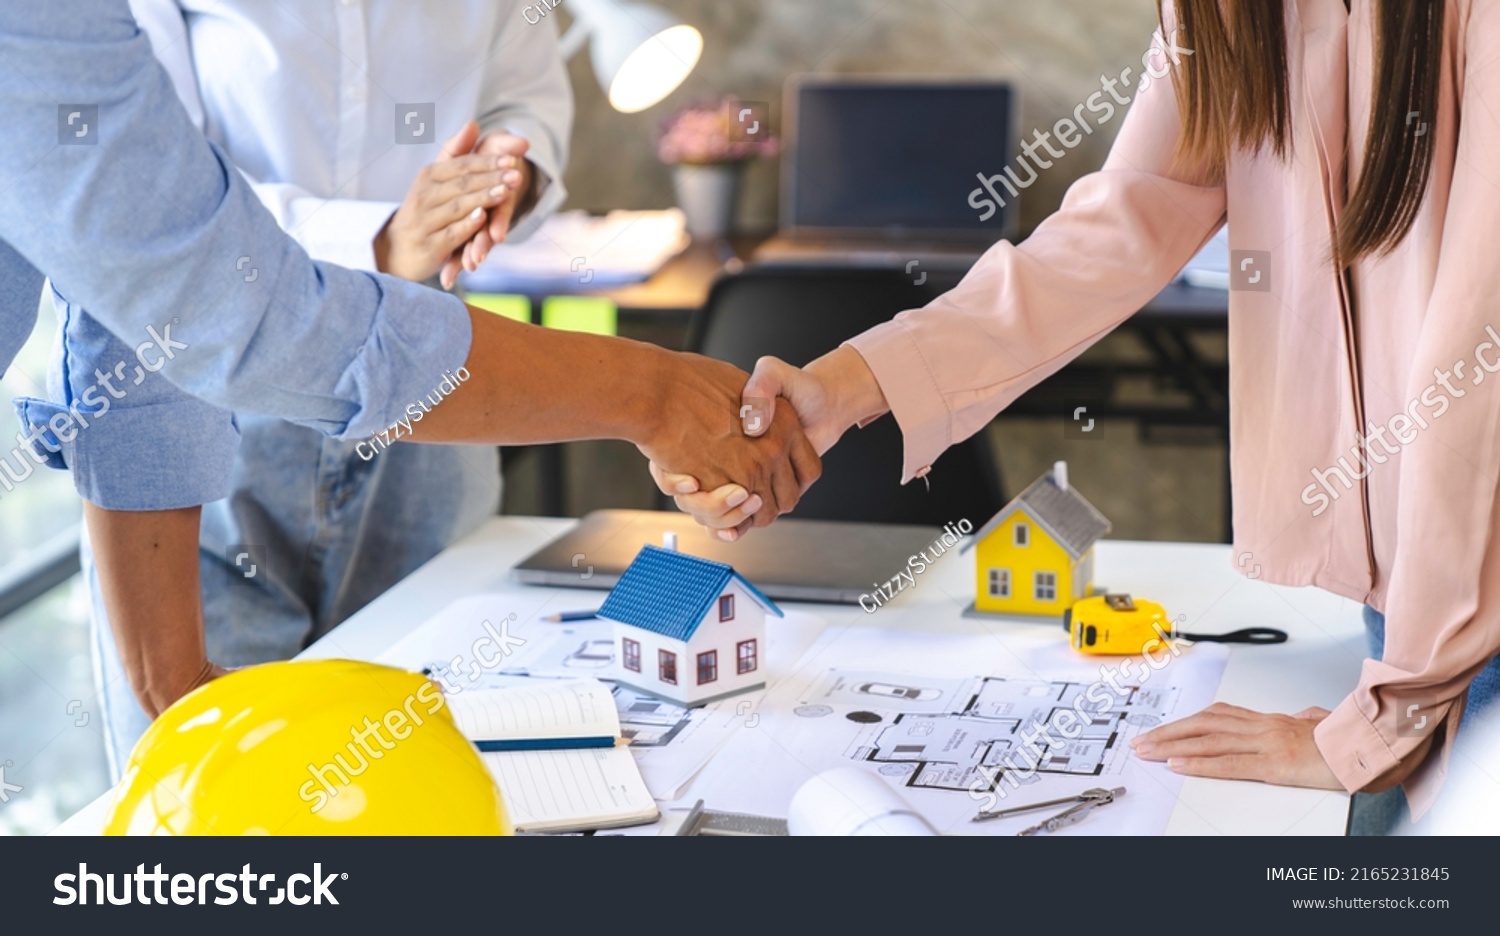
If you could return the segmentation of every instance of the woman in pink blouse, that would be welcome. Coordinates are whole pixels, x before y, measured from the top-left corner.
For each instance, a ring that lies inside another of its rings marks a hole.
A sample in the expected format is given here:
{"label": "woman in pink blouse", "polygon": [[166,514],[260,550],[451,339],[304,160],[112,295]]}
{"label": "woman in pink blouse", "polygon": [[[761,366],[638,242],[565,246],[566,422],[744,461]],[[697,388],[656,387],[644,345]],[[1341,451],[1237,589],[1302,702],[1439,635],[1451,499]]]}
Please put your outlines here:
{"label": "woman in pink blouse", "polygon": [[[747,387],[746,397],[790,399],[821,452],[850,428],[891,412],[906,438],[903,484],[921,476],[944,449],[982,429],[997,413],[1145,305],[1227,220],[1233,257],[1263,272],[1257,288],[1229,294],[1235,555],[1251,553],[1267,581],[1324,588],[1368,605],[1374,651],[1353,691],[1333,710],[1274,716],[1221,705],[1141,737],[1135,751],[1185,774],[1354,791],[1379,791],[1403,784],[1414,815],[1425,813],[1442,782],[1465,702],[1477,709],[1496,674],[1476,678],[1500,649],[1500,550],[1495,543],[1500,430],[1500,330],[1500,3],[1463,0],[1177,0],[1167,3],[1154,57],[1172,77],[1141,88],[1103,169],[1076,182],[1059,210],[1021,244],[998,243],[953,292],[854,339],[801,370],[766,358]],[[723,491],[679,496],[680,506],[734,537],[755,505]],[[665,491],[683,479],[658,477]]]}

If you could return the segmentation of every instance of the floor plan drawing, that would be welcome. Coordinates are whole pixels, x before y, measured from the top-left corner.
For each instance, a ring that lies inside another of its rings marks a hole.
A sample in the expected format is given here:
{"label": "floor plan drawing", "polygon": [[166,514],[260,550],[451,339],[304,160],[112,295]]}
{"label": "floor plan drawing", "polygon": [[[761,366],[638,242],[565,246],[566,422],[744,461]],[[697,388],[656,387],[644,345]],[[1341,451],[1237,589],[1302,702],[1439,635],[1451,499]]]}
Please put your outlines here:
{"label": "floor plan drawing", "polygon": [[800,787],[823,771],[851,766],[878,779],[944,835],[1013,836],[1039,820],[1030,813],[974,822],[980,812],[1077,796],[1093,788],[1126,789],[1120,805],[1096,811],[1061,834],[1162,834],[1177,806],[1183,779],[1163,763],[1137,758],[1130,743],[1141,733],[1203,709],[1215,699],[1228,650],[1209,644],[1195,646],[1161,669],[1138,667],[1132,676],[1119,660],[1092,659],[1076,653],[1051,631],[1019,629],[1000,638],[986,627],[967,633],[903,631],[893,627],[826,629],[784,680],[771,683],[754,729],[738,732],[709,763],[687,791],[718,809],[764,816],[785,816]]}
{"label": "floor plan drawing", "polygon": [[1091,777],[1118,771],[1125,741],[1143,726],[1159,722],[1175,707],[1176,690],[1169,687],[1111,686],[1100,683],[1029,680],[989,676],[957,680],[920,680],[887,673],[844,673],[830,670],[804,701],[804,705],[819,704],[860,727],[845,754],[848,759],[879,764],[882,775],[901,778],[907,787],[968,792],[993,790],[1011,772],[1030,780],[1034,774]]}

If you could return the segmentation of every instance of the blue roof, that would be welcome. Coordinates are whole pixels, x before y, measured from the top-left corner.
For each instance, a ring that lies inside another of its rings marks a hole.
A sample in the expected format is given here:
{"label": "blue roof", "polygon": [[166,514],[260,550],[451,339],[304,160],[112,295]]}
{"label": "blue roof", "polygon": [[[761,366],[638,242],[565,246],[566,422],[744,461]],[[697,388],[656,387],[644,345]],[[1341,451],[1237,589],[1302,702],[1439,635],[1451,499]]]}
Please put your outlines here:
{"label": "blue roof", "polygon": [[649,545],[644,547],[623,574],[598,612],[599,617],[644,629],[672,639],[685,641],[691,638],[731,579],[736,579],[770,613],[782,618],[783,613],[776,605],[729,565]]}

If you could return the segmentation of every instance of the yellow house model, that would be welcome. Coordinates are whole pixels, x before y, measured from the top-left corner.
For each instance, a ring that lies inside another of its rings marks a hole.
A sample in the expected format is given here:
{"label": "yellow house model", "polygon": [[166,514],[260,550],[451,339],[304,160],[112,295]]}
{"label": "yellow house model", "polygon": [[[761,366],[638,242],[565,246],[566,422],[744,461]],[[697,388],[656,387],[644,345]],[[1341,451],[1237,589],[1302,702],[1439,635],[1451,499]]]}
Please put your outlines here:
{"label": "yellow house model", "polygon": [[961,552],[976,551],[976,599],[972,611],[990,614],[1060,617],[1075,601],[1093,594],[1093,546],[1112,527],[1107,519],[1068,484],[1066,462],[1056,462],[1052,471],[1037,479],[979,530]]}

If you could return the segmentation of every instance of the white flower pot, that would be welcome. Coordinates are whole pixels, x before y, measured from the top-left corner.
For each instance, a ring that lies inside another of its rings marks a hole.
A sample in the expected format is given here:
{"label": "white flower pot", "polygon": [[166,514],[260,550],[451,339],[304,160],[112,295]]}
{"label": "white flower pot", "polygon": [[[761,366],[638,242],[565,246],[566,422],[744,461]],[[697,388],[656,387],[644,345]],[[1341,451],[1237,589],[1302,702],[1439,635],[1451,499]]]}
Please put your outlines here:
{"label": "white flower pot", "polygon": [[679,206],[685,214],[688,232],[697,240],[712,240],[727,237],[733,229],[741,178],[741,166],[734,164],[714,165],[680,165],[674,168],[674,183]]}

